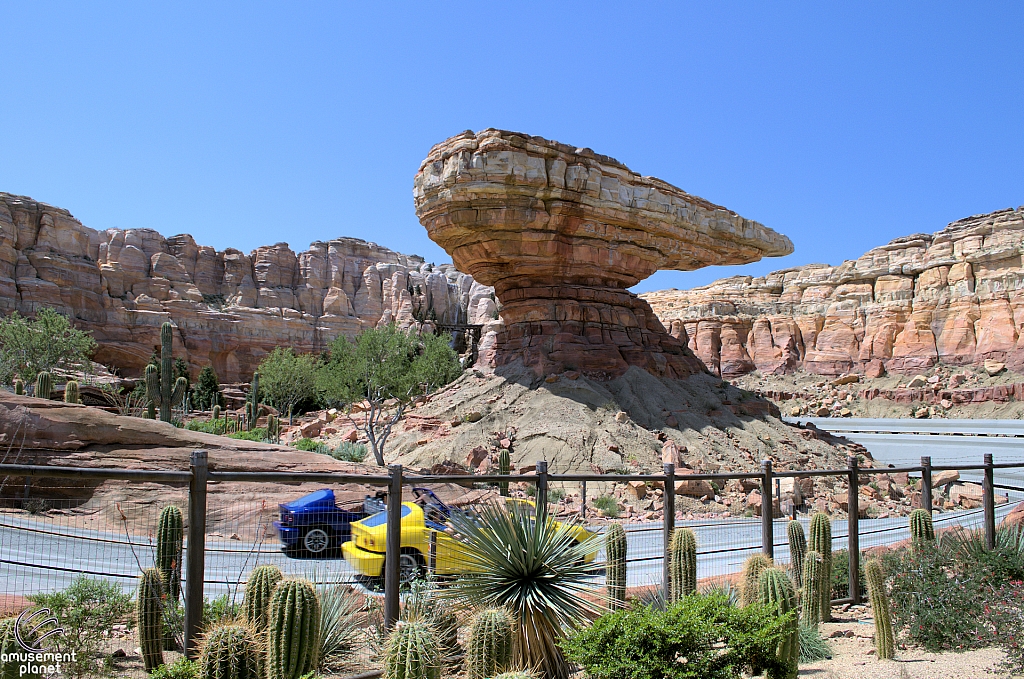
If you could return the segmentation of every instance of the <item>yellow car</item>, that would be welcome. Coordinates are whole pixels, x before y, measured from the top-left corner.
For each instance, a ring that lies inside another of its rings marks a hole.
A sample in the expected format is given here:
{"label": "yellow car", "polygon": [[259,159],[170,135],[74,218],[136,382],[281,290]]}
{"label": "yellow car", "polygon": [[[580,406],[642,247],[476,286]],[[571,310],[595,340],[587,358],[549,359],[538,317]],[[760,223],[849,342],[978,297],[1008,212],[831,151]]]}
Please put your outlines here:
{"label": "yellow car", "polygon": [[[406,502],[402,504],[400,569],[402,582],[408,582],[425,574],[430,557],[431,539],[436,542],[434,575],[451,576],[467,572],[472,568],[466,562],[464,545],[451,535],[446,525],[451,512],[460,510],[450,508],[427,488],[413,488],[416,502]],[[387,521],[387,512],[381,512],[351,524],[351,540],[342,543],[342,553],[345,560],[363,578],[374,580],[382,577],[385,558]],[[581,526],[572,526],[578,543],[590,538],[593,533]],[[585,562],[593,562],[597,552],[596,546],[595,551],[586,555]],[[508,500],[528,504],[533,508],[533,503],[522,500]]]}

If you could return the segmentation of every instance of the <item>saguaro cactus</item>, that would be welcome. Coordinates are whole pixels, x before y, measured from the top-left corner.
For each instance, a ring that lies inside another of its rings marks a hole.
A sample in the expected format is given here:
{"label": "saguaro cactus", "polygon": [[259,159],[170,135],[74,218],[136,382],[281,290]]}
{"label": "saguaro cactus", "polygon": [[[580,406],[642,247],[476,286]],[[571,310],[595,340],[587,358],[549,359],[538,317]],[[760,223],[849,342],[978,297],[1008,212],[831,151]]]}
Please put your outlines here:
{"label": "saguaro cactus", "polygon": [[804,624],[810,626],[817,626],[821,619],[821,590],[824,584],[824,576],[823,561],[820,553],[810,549],[805,555],[803,575],[802,612]]}
{"label": "saguaro cactus", "polygon": [[79,382],[70,379],[65,385],[64,399],[64,403],[77,404],[81,403],[80,394]]}
{"label": "saguaro cactus", "polygon": [[258,372],[253,373],[248,403],[246,410],[248,419],[247,426],[249,430],[255,428],[257,420],[259,416],[259,379],[260,377]]}
{"label": "saguaro cactus", "polygon": [[513,638],[512,621],[508,612],[503,609],[487,609],[474,616],[468,641],[466,658],[468,679],[487,679],[508,668],[513,655]]}
{"label": "saguaro cactus", "polygon": [[313,586],[305,580],[284,580],[277,585],[272,595],[269,610],[267,635],[267,679],[296,679],[314,670],[318,661],[320,625],[320,606]]}
{"label": "saguaro cactus", "polygon": [[[509,475],[511,468],[510,453],[508,449],[503,448],[500,452],[498,460],[499,472],[500,475]],[[500,495],[507,497],[509,492],[509,484],[505,482],[498,483]]]}
{"label": "saguaro cactus", "polygon": [[674,531],[672,536],[670,558],[670,570],[671,600],[675,602],[696,591],[697,551],[696,538],[692,530],[685,528],[679,528]]}
{"label": "saguaro cactus", "polygon": [[221,407],[218,405],[214,405],[212,408],[212,419],[215,421],[220,419],[221,413]]}
{"label": "saguaro cactus", "polygon": [[258,634],[263,635],[267,628],[270,602],[275,587],[283,578],[283,574],[277,566],[269,565],[260,565],[253,569],[246,583],[243,601],[243,607],[246,620]]}
{"label": "saguaro cactus", "polygon": [[759,589],[759,581],[761,573],[774,565],[772,560],[767,556],[763,554],[754,554],[747,558],[743,565],[741,589],[741,604],[748,605],[759,600],[760,596]]}
{"label": "saguaro cactus", "polygon": [[827,515],[821,512],[816,512],[812,517],[810,527],[810,534],[809,549],[814,551],[821,555],[824,584],[819,593],[820,597],[820,621],[827,622],[831,620],[831,582],[832,560],[832,540],[831,521]]}
{"label": "saguaro cactus", "polygon": [[799,631],[796,613],[797,599],[795,588],[788,574],[783,569],[774,567],[763,570],[759,579],[760,601],[773,607],[782,615],[794,612],[786,626],[786,634],[779,643],[777,653],[778,659],[788,667],[783,675],[774,675],[780,679],[795,679],[797,675],[797,665],[799,657]]}
{"label": "saguaro cactus", "polygon": [[163,632],[162,611],[164,603],[164,594],[161,575],[157,569],[151,568],[142,572],[138,589],[137,614],[138,637],[143,659],[145,670],[150,673],[163,664]]}
{"label": "saguaro cactus", "polygon": [[430,625],[423,621],[399,622],[389,636],[384,650],[384,679],[440,679],[441,673],[440,654]]}
{"label": "saguaro cactus", "polygon": [[885,578],[881,565],[876,559],[872,559],[864,566],[875,625],[875,631],[874,642],[878,659],[889,660],[894,658],[895,641],[892,626],[892,617],[889,598],[885,586]]}
{"label": "saguaro cactus", "polygon": [[25,391],[24,385],[24,381],[19,378],[15,379],[13,384],[16,395],[24,395]]}
{"label": "saguaro cactus", "polygon": [[171,401],[172,407],[177,407],[183,404],[188,390],[188,379],[182,376],[176,379],[173,387]]}
{"label": "saguaro cactus", "polygon": [[147,413],[148,419],[156,419],[156,408],[161,399],[160,392],[160,380],[159,369],[156,365],[150,364],[145,367],[144,374],[144,378],[146,389],[146,393],[148,401],[147,406]]}
{"label": "saguaro cactus", "polygon": [[180,595],[183,543],[183,516],[181,511],[177,506],[169,505],[162,510],[158,522],[157,532],[156,565],[161,574],[166,585],[167,595],[171,601],[176,601]]}
{"label": "saguaro cactus", "polygon": [[606,584],[610,607],[614,610],[624,608],[626,599],[627,551],[627,538],[623,528],[620,524],[612,523],[608,528],[605,534],[605,542],[607,563],[606,568]]}
{"label": "saguaro cactus", "polygon": [[51,373],[44,371],[38,374],[36,379],[35,386],[34,397],[45,399],[50,399],[52,393],[53,381]]}
{"label": "saguaro cactus", "polygon": [[235,623],[217,626],[207,633],[202,644],[199,660],[199,679],[260,679],[262,675],[261,653],[253,631],[248,626]]}
{"label": "saguaro cactus", "polygon": [[792,574],[797,587],[802,587],[802,576],[804,556],[807,550],[807,542],[804,530],[802,525],[799,521],[793,520],[787,524],[787,534],[790,552]]}
{"label": "saguaro cactus", "polygon": [[280,421],[278,417],[272,414],[267,416],[267,438],[275,442],[279,442],[280,432]]}
{"label": "saguaro cactus", "polygon": [[173,366],[172,346],[173,338],[173,327],[169,321],[162,324],[160,333],[161,341],[160,393],[159,407],[160,411],[160,419],[165,422],[171,422]]}
{"label": "saguaro cactus", "polygon": [[909,525],[913,549],[918,552],[922,547],[935,541],[935,536],[932,518],[930,511],[920,508],[912,511],[909,516]]}

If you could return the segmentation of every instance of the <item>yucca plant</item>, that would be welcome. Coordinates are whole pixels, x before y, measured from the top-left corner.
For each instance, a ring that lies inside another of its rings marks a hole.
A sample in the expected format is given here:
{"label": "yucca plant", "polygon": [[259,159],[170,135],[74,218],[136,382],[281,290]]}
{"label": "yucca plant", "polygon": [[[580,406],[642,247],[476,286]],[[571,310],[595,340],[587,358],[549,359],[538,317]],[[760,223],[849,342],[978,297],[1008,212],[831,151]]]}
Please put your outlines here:
{"label": "yucca plant", "polygon": [[445,595],[460,599],[476,608],[506,608],[513,617],[516,640],[516,665],[535,668],[543,679],[567,679],[571,671],[558,643],[567,632],[600,615],[604,609],[586,597],[590,579],[600,573],[603,567],[585,560],[600,547],[593,537],[577,543],[575,522],[555,523],[542,509],[538,518],[534,516],[530,507],[521,503],[500,504],[479,506],[474,515],[455,513],[450,520],[453,529],[460,534],[465,550],[466,573],[454,583]]}
{"label": "yucca plant", "polygon": [[[361,608],[359,597],[348,586],[332,584],[316,584],[315,588],[320,604],[320,621],[319,650],[317,671],[324,675],[334,673],[352,657],[356,648],[361,627],[358,614]],[[316,583],[327,583],[330,579],[330,571],[314,568],[306,573],[307,580]]]}

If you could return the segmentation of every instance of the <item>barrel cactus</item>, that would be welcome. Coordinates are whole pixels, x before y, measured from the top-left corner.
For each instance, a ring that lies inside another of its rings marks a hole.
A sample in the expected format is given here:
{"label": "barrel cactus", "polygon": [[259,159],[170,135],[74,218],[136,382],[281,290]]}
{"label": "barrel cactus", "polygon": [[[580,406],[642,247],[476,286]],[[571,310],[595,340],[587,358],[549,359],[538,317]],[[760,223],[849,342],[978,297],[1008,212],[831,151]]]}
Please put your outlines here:
{"label": "barrel cactus", "polygon": [[820,554],[814,550],[810,550],[805,554],[802,578],[803,583],[802,594],[802,610],[803,624],[816,627],[821,620],[821,590],[824,586],[825,574],[823,560]]}
{"label": "barrel cactus", "polygon": [[[500,451],[498,460],[499,468],[499,474],[506,476],[510,474],[511,466],[510,454],[509,450],[504,448]],[[498,483],[499,487],[499,491],[502,496],[508,496],[509,486],[507,482]]]}
{"label": "barrel cactus", "polygon": [[792,614],[787,622],[785,634],[778,644],[777,657],[786,668],[785,673],[781,675],[775,675],[774,679],[795,679],[797,675],[797,666],[799,655],[799,631],[797,619],[797,595],[792,581],[787,573],[781,568],[774,567],[762,570],[759,581],[760,602],[771,606],[781,615]]}
{"label": "barrel cactus", "polygon": [[832,560],[832,538],[831,521],[827,515],[822,512],[817,512],[812,517],[810,527],[810,538],[808,548],[816,552],[821,556],[824,575],[824,583],[820,591],[820,621],[827,622],[831,620],[831,582]]}
{"label": "barrel cactus", "polygon": [[13,384],[16,395],[24,395],[25,392],[24,381],[19,378],[15,379]]}
{"label": "barrel cactus", "polygon": [[512,621],[508,612],[503,609],[489,609],[476,614],[472,623],[466,651],[467,673],[468,679],[487,679],[508,668],[512,660],[513,650],[513,638]]}
{"label": "barrel cactus", "polygon": [[164,508],[159,517],[157,531],[156,565],[162,576],[166,587],[168,598],[172,601],[177,601],[181,590],[181,578],[183,547],[183,516],[181,510],[176,506],[171,505]]}
{"label": "barrel cactus", "polygon": [[79,382],[70,379],[65,385],[64,398],[64,403],[75,404],[80,404],[80,391]]}
{"label": "barrel cactus", "polygon": [[865,571],[875,626],[874,642],[878,659],[889,660],[894,658],[895,645],[890,602],[885,586],[885,578],[882,567],[876,559],[872,559],[865,565]]}
{"label": "barrel cactus", "polygon": [[205,634],[201,647],[198,664],[199,679],[262,679],[262,656],[255,634],[251,628],[243,624],[231,623],[215,627]]}
{"label": "barrel cactus", "polygon": [[137,616],[138,636],[145,670],[150,673],[163,664],[163,644],[164,646],[162,611],[164,603],[164,591],[161,574],[156,568],[150,568],[143,571],[141,575],[138,589]]}
{"label": "barrel cactus", "polygon": [[398,622],[387,639],[384,651],[384,679],[440,679],[441,673],[440,653],[430,625],[423,621]]}
{"label": "barrel cactus", "polygon": [[743,565],[740,597],[742,605],[748,605],[756,602],[760,599],[759,588],[759,581],[761,573],[774,565],[772,559],[763,554],[754,554],[747,558]]}
{"label": "barrel cactus", "polygon": [[246,620],[255,632],[262,635],[267,630],[269,610],[272,595],[276,586],[283,578],[283,574],[277,566],[269,565],[260,565],[252,570],[246,583],[243,601],[243,607]]}
{"label": "barrel cactus", "polygon": [[36,380],[35,385],[34,396],[38,398],[47,399],[51,399],[53,385],[53,381],[51,373],[44,371],[38,374]]}
{"label": "barrel cactus", "polygon": [[319,602],[314,587],[306,580],[282,580],[274,590],[269,605],[267,632],[267,679],[296,679],[316,669],[318,658],[321,615]]}
{"label": "barrel cactus", "polygon": [[627,538],[623,527],[619,524],[613,523],[608,528],[605,534],[605,543],[607,563],[606,568],[606,583],[609,606],[612,610],[624,608],[626,600],[627,550]]}
{"label": "barrel cactus", "polygon": [[787,534],[790,552],[791,568],[792,574],[797,587],[802,587],[802,574],[804,557],[807,550],[807,541],[803,526],[799,521],[793,520],[787,524]]}
{"label": "barrel cactus", "polygon": [[672,535],[670,557],[670,568],[671,600],[675,602],[696,591],[697,557],[697,550],[696,537],[692,530],[685,528],[675,529]]}
{"label": "barrel cactus", "polygon": [[909,523],[912,545],[914,550],[919,550],[929,544],[934,543],[935,539],[934,527],[931,514],[928,510],[921,508],[912,511],[909,516]]}

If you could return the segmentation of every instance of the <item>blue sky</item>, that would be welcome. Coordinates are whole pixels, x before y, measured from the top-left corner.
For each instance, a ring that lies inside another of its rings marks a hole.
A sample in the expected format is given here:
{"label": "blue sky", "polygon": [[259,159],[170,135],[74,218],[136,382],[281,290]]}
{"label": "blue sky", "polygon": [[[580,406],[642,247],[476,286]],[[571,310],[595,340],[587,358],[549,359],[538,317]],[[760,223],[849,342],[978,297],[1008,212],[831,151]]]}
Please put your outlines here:
{"label": "blue sky", "polygon": [[796,254],[740,267],[709,268],[690,273],[660,272],[637,288],[689,287],[737,273],[755,274],[811,262],[838,263],[903,234],[934,231],[963,216],[1024,204],[1024,4],[1005,2],[625,3],[621,2],[435,3],[4,3],[0,51],[0,189],[65,207],[92,228],[154,228],[167,235],[190,232],[201,244],[248,249],[285,240],[298,252],[312,241],[352,235],[441,262],[446,254],[427,239],[412,210],[412,178],[431,145],[465,129],[506,128],[591,148],[790,235]]}

